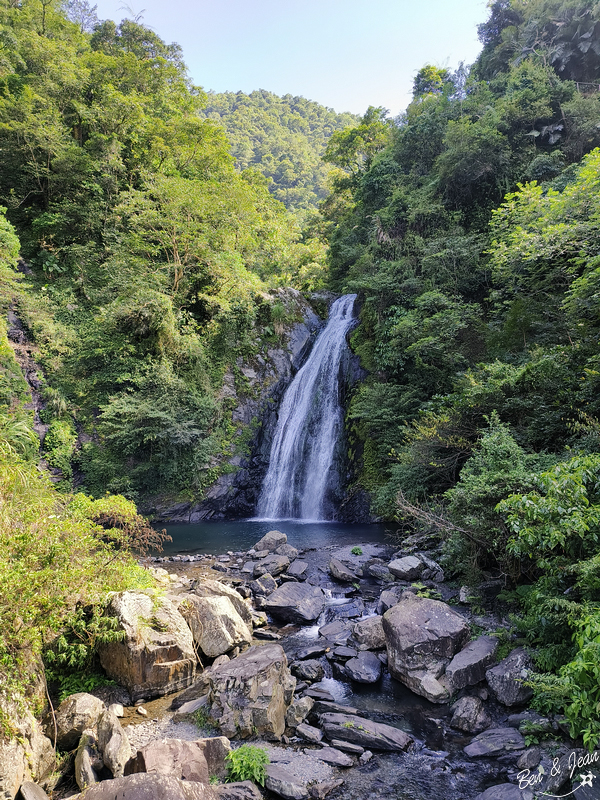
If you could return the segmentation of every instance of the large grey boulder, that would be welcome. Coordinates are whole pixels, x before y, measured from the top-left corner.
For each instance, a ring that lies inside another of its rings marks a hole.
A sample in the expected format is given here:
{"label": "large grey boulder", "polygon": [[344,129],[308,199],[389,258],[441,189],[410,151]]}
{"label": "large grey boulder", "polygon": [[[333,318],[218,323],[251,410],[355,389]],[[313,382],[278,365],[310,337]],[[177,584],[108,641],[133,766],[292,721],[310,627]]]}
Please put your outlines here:
{"label": "large grey boulder", "polygon": [[277,576],[287,570],[290,565],[290,559],[286,556],[273,553],[260,560],[254,565],[253,574],[253,578],[258,578],[268,573],[273,576]]}
{"label": "large grey boulder", "polygon": [[450,691],[439,680],[446,666],[469,638],[469,626],[466,620],[445,603],[407,593],[401,602],[389,609],[383,616],[383,626],[387,644],[388,666],[390,674],[416,693],[436,703],[444,703],[450,698]]}
{"label": "large grey boulder", "polygon": [[516,648],[502,661],[496,666],[487,670],[486,677],[489,687],[499,702],[507,706],[512,706],[522,704],[528,701],[533,695],[532,689],[525,684],[532,670],[532,660],[524,648]]}
{"label": "large grey boulder", "polygon": [[471,757],[497,757],[511,752],[526,749],[525,740],[519,731],[513,728],[491,728],[478,735],[464,748],[464,752]]}
{"label": "large grey boulder", "polygon": [[288,668],[286,655],[279,644],[269,644],[251,647],[236,658],[210,671],[209,705],[211,717],[218,723],[223,734],[228,737],[238,736],[246,738],[252,735],[263,735],[268,738],[280,738],[285,729],[286,712],[291,703],[296,682]]}
{"label": "large grey boulder", "polygon": [[228,596],[199,597],[190,593],[179,604],[178,608],[190,628],[195,642],[206,657],[214,658],[228,652],[235,647],[242,644],[251,642],[252,638],[251,630],[238,613]]}
{"label": "large grey boulder", "polygon": [[479,697],[466,696],[459,699],[452,707],[453,713],[450,724],[453,727],[468,733],[479,733],[491,725],[491,720],[484,708],[482,701]]}
{"label": "large grey boulder", "polygon": [[288,622],[298,623],[302,624],[316,620],[323,610],[325,603],[325,595],[320,587],[302,583],[286,583],[280,587],[268,597],[264,606],[264,610]]}
{"label": "large grey boulder", "polygon": [[319,660],[315,659],[308,659],[310,660],[298,661],[292,665],[292,671],[295,676],[301,680],[306,681],[310,683],[320,681],[324,676],[324,669]]}
{"label": "large grey boulder", "polygon": [[358,645],[360,650],[372,650],[381,649],[386,646],[386,640],[383,625],[382,617],[378,616],[374,616],[361,620],[354,624],[352,631],[352,638]]}
{"label": "large grey boulder", "polygon": [[88,788],[82,793],[74,796],[71,800],[219,800],[219,796],[210,785],[193,781],[184,781],[166,776],[147,774],[134,774],[124,777],[100,782]]}
{"label": "large grey boulder", "polygon": [[78,787],[82,790],[98,782],[98,772],[103,768],[104,764],[100,752],[96,736],[92,730],[87,730],[82,733],[77,750],[74,763],[75,780]]}
{"label": "large grey boulder", "polygon": [[115,714],[107,709],[98,720],[98,745],[105,766],[109,768],[114,778],[123,777],[125,765],[131,757],[131,748],[128,738]]}
{"label": "large grey boulder", "polygon": [[313,698],[306,696],[299,698],[294,698],[286,713],[286,725],[291,728],[295,728],[304,721],[312,709],[315,702]]}
{"label": "large grey boulder", "polygon": [[287,571],[287,575],[300,581],[306,580],[307,575],[309,566],[308,562],[299,559],[295,559],[291,564]]}
{"label": "large grey boulder", "polygon": [[117,619],[119,629],[125,633],[124,640],[101,644],[98,649],[101,663],[108,676],[127,688],[133,701],[160,696],[185,688],[193,682],[196,669],[196,656],[191,632],[184,619],[170,600],[157,594],[134,592],[121,592],[112,597],[107,610],[108,614]]}
{"label": "large grey boulder", "polygon": [[341,582],[352,583],[356,581],[357,579],[356,575],[340,561],[338,559],[332,558],[329,563],[329,571],[333,578]]}
{"label": "large grey boulder", "polygon": [[498,638],[490,636],[481,636],[466,645],[461,651],[457,653],[446,667],[445,674],[451,692],[457,691],[467,686],[473,685],[485,679],[486,671],[495,660],[495,655],[498,645]]}
{"label": "large grey boulder", "polygon": [[227,596],[242,619],[251,629],[252,625],[252,611],[237,591],[231,587],[219,581],[202,578],[195,583],[194,592],[198,597],[220,597]]}
{"label": "large grey boulder", "polygon": [[252,549],[258,552],[264,551],[271,552],[275,551],[279,547],[287,543],[287,534],[274,530],[269,532],[254,545]]}
{"label": "large grey boulder", "polygon": [[387,751],[405,751],[413,739],[403,731],[385,724],[372,721],[355,715],[335,713],[324,713],[321,717],[321,726],[326,736],[330,740],[337,739],[354,743],[366,748]]}
{"label": "large grey boulder", "polygon": [[375,683],[380,679],[382,671],[382,664],[379,658],[373,653],[369,651],[363,651],[355,658],[348,660],[345,664],[345,669],[348,676],[352,680],[359,683],[370,684]]}
{"label": "large grey boulder", "polygon": [[48,796],[41,787],[31,782],[28,781],[20,786],[19,800],[49,800]]}
{"label": "large grey boulder", "polygon": [[60,750],[67,751],[74,749],[78,744],[84,730],[88,729],[97,730],[98,720],[107,709],[105,704],[99,699],[87,693],[76,693],[65,698],[60,705],[56,713],[57,745]]}
{"label": "large grey boulder", "polygon": [[415,556],[407,556],[397,559],[395,559],[388,564],[388,569],[390,573],[399,579],[409,581],[417,579],[421,574],[425,568],[423,561]]}
{"label": "large grey boulder", "polygon": [[309,797],[309,793],[306,783],[286,770],[285,768],[276,764],[268,764],[266,767],[266,776],[265,785],[268,790],[273,792],[286,800],[304,800]]}
{"label": "large grey boulder", "polygon": [[277,583],[270,573],[266,573],[257,579],[252,581],[249,586],[250,589],[255,596],[267,597],[277,589]]}
{"label": "large grey boulder", "polygon": [[204,738],[191,741],[172,739],[155,740],[138,750],[136,756],[127,765],[126,774],[135,774],[144,773],[168,776],[184,780],[208,783],[212,776],[224,777],[226,773],[225,759],[231,751],[229,740],[225,737]]}

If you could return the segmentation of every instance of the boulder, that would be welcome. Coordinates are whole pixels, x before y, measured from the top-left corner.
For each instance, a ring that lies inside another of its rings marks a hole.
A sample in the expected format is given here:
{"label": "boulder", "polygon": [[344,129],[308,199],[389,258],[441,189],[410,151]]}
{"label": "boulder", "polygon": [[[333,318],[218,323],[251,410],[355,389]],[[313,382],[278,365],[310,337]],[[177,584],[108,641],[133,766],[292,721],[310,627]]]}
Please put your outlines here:
{"label": "boulder", "polygon": [[280,587],[268,597],[265,606],[266,611],[286,621],[301,624],[314,621],[320,616],[325,604],[325,595],[320,587],[306,584],[294,583],[287,583]]}
{"label": "boulder", "polygon": [[450,698],[450,691],[438,680],[451,659],[465,644],[469,637],[469,627],[466,620],[445,603],[407,593],[401,602],[389,609],[383,616],[383,626],[387,644],[388,666],[391,675],[399,680],[416,693],[436,703],[444,703]]}
{"label": "boulder", "polygon": [[278,555],[273,553],[257,562],[254,566],[253,575],[255,579],[267,573],[276,576],[287,570],[290,565],[290,560],[286,556]]}
{"label": "boulder", "polygon": [[185,688],[194,681],[196,666],[196,656],[191,632],[182,616],[168,599],[155,594],[136,592],[122,592],[113,596],[108,607],[108,613],[117,619],[119,629],[125,632],[125,639],[99,645],[99,653],[101,664],[110,677],[127,688],[133,701],[160,696]]}
{"label": "boulder", "polygon": [[64,699],[56,712],[57,746],[60,750],[67,751],[74,749],[78,744],[84,730],[89,729],[96,731],[98,721],[106,709],[105,704],[97,698],[87,693],[76,693]]}
{"label": "boulder", "polygon": [[386,647],[386,640],[384,631],[382,618],[379,616],[374,616],[359,621],[354,624],[352,631],[352,639],[356,641],[360,650],[374,650]]}
{"label": "boulder", "polygon": [[324,676],[324,671],[323,667],[319,661],[314,659],[295,662],[292,666],[292,671],[295,676],[300,679],[309,682],[313,682],[320,681]]}
{"label": "boulder", "polygon": [[391,589],[385,589],[381,594],[378,601],[377,612],[379,615],[383,615],[387,610],[397,604],[401,599],[399,593]]}
{"label": "boulder", "polygon": [[212,669],[209,676],[210,683],[209,702],[211,717],[216,720],[225,736],[232,737],[238,735],[244,739],[252,735],[263,735],[269,738],[279,739],[284,732],[286,713],[291,703],[296,682],[289,671],[285,653],[279,644],[269,644],[253,646],[228,663]]}
{"label": "boulder", "polygon": [[524,750],[526,746],[525,741],[520,732],[513,728],[490,728],[477,736],[464,748],[464,752],[471,757],[495,757],[503,755],[516,750]]}
{"label": "boulder", "polygon": [[326,713],[321,716],[321,726],[328,740],[336,739],[352,742],[366,748],[388,751],[405,751],[413,740],[409,735],[397,728],[381,723],[377,723],[355,715],[335,713]]}
{"label": "boulder", "polygon": [[28,781],[20,786],[19,800],[49,800],[48,796],[44,790],[40,786]]}
{"label": "boulder", "polygon": [[251,629],[252,625],[252,611],[238,592],[231,587],[219,581],[202,578],[194,585],[194,593],[200,597],[226,596],[231,601],[240,617]]}
{"label": "boulder", "polygon": [[297,653],[296,658],[299,660],[304,660],[318,657],[323,655],[327,652],[329,648],[324,642],[320,644],[314,645],[304,648]]}
{"label": "boulder", "polygon": [[274,591],[277,589],[277,583],[270,573],[266,573],[257,579],[252,581],[249,586],[250,589],[255,596],[267,597]]}
{"label": "boulder", "polygon": [[286,713],[286,723],[288,727],[295,728],[304,721],[313,708],[315,702],[312,697],[305,696],[301,698],[294,698]]}
{"label": "boulder", "polygon": [[302,581],[306,579],[308,569],[309,565],[308,562],[299,559],[295,559],[291,564],[287,571],[287,576],[294,578],[300,581]]}
{"label": "boulder", "polygon": [[316,744],[322,740],[323,734],[321,730],[305,723],[300,723],[296,729],[296,734],[307,741]]}
{"label": "boulder", "polygon": [[392,560],[388,566],[389,571],[397,578],[408,581],[414,580],[420,576],[425,567],[423,561],[415,556],[406,556],[401,558]]}
{"label": "boulder", "polygon": [[327,607],[326,612],[326,617],[328,620],[343,619],[350,619],[360,617],[364,614],[365,608],[364,600],[360,597],[355,597],[339,604]]}
{"label": "boulder", "polygon": [[468,643],[461,651],[457,653],[446,667],[445,673],[451,693],[468,686],[474,685],[485,678],[486,670],[495,660],[495,655],[498,645],[498,638],[484,635]]}
{"label": "boulder", "polygon": [[196,739],[192,741],[173,739],[154,740],[136,752],[136,756],[127,764],[126,775],[143,773],[165,775],[186,780],[199,780],[208,783],[211,776],[224,777],[227,771],[225,760],[231,749],[229,741],[225,736]]}
{"label": "boulder", "polygon": [[484,708],[482,700],[478,697],[466,696],[459,699],[452,707],[453,715],[450,724],[453,727],[468,733],[478,733],[490,726],[491,720]]}
{"label": "boulder", "polygon": [[344,779],[338,779],[336,780],[322,781],[312,785],[309,790],[309,796],[315,800],[323,800],[332,792],[344,784]]}
{"label": "boulder", "polygon": [[332,642],[335,644],[343,645],[347,644],[347,640],[351,633],[352,623],[344,620],[335,620],[328,623],[319,628],[319,635]]}
{"label": "boulder", "polygon": [[382,671],[382,664],[378,657],[373,653],[369,651],[363,651],[355,658],[348,660],[345,664],[345,670],[350,679],[359,683],[368,684],[376,683],[380,679]]}
{"label": "boulder", "polygon": [[486,678],[489,686],[498,701],[507,706],[523,704],[531,698],[533,693],[532,689],[523,684],[528,678],[532,668],[531,659],[524,648],[516,648],[502,661],[496,666],[486,671]]}
{"label": "boulder", "polygon": [[506,783],[491,787],[476,796],[475,800],[533,800],[534,794],[529,790],[521,791],[516,784]]}
{"label": "boulder", "polygon": [[79,742],[75,758],[74,767],[76,785],[82,790],[98,782],[98,771],[102,769],[104,765],[99,749],[97,740],[93,731],[89,730],[83,732]]}
{"label": "boulder", "polygon": [[279,531],[274,530],[268,532],[265,536],[256,543],[252,549],[258,552],[264,551],[271,552],[275,551],[279,547],[284,546],[287,542],[287,535]]}
{"label": "boulder", "polygon": [[215,787],[214,788],[220,800],[262,800],[262,795],[254,783],[250,781],[223,784]]}
{"label": "boulder", "polygon": [[282,767],[275,764],[268,764],[266,767],[266,776],[265,785],[267,789],[282,797],[286,800],[304,800],[309,797],[308,789],[305,783]]}
{"label": "boulder", "polygon": [[275,552],[276,554],[286,556],[291,562],[299,556],[299,551],[294,547],[286,543],[276,548]]}
{"label": "boulder", "polygon": [[329,563],[329,571],[333,578],[341,582],[352,583],[356,581],[357,579],[356,575],[340,561],[338,559],[332,558]]}
{"label": "boulder", "polygon": [[352,647],[341,646],[334,648],[331,654],[331,659],[337,661],[345,662],[352,658],[358,657],[358,650]]}
{"label": "boulder", "polygon": [[115,714],[107,709],[98,720],[98,745],[104,765],[110,770],[114,778],[123,777],[125,765],[131,757],[131,749],[128,738]]}
{"label": "boulder", "polygon": [[390,572],[385,564],[375,563],[367,566],[366,568],[368,573],[373,577],[381,581],[390,582],[394,581],[394,576]]}
{"label": "boulder", "polygon": [[436,561],[430,558],[425,553],[417,553],[417,557],[423,561],[425,568],[420,576],[421,580],[431,580],[437,583],[443,582],[445,577],[443,569]]}
{"label": "boulder", "polygon": [[219,800],[219,796],[210,785],[192,781],[183,781],[170,777],[153,774],[133,774],[125,777],[100,782],[90,787],[80,794],[73,796],[71,800]]}
{"label": "boulder", "polygon": [[354,766],[354,761],[351,757],[337,749],[332,747],[323,747],[318,753],[318,758],[323,761],[337,767],[345,768]]}
{"label": "boulder", "polygon": [[250,643],[252,639],[252,634],[251,630],[238,613],[228,596],[199,597],[190,593],[179,603],[179,610],[190,628],[195,642],[203,653],[209,658],[213,658],[223,654],[243,643]]}

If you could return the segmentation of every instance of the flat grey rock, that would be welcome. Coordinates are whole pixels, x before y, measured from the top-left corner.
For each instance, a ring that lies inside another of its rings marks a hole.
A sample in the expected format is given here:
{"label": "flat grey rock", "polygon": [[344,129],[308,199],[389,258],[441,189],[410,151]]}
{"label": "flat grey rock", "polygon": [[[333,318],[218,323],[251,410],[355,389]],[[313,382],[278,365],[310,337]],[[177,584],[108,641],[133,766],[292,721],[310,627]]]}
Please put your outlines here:
{"label": "flat grey rock", "polygon": [[355,658],[348,660],[345,664],[346,671],[350,679],[359,683],[368,684],[376,683],[380,679],[382,671],[382,664],[377,655],[369,651],[363,651]]}
{"label": "flat grey rock", "polygon": [[321,588],[303,583],[287,583],[280,587],[267,598],[265,605],[265,610],[274,615],[287,621],[301,624],[314,621],[318,618],[325,605],[325,597]]}
{"label": "flat grey rock", "polygon": [[513,728],[491,728],[477,736],[464,748],[464,752],[471,757],[491,757],[503,755],[518,750],[524,750],[526,746],[525,741],[521,733]]}
{"label": "flat grey rock", "polygon": [[267,789],[282,797],[286,800],[305,800],[309,795],[306,784],[305,784],[282,767],[276,764],[268,764],[266,767],[266,778],[265,785]]}
{"label": "flat grey rock", "polygon": [[362,717],[345,714],[324,713],[321,718],[321,726],[328,739],[338,739],[351,742],[370,749],[389,751],[404,751],[414,739],[401,730],[385,724],[377,723]]}
{"label": "flat grey rock", "polygon": [[325,762],[335,766],[345,768],[354,766],[354,760],[346,754],[332,747],[325,747],[320,751],[318,752],[317,757]]}

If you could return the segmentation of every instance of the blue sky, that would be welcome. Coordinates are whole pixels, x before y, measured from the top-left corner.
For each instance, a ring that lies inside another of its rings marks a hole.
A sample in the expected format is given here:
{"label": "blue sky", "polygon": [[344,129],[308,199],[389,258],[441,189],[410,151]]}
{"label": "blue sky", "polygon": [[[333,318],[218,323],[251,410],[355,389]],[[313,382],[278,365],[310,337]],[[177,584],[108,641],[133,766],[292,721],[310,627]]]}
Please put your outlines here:
{"label": "blue sky", "polygon": [[[168,42],[176,41],[181,45],[192,79],[207,90],[248,92],[263,88],[278,94],[300,95],[340,111],[363,113],[369,105],[383,106],[396,116],[410,101],[412,81],[418,69],[427,62],[455,69],[460,61],[471,63],[480,50],[475,27],[487,17],[487,0],[321,0],[168,0],[129,0],[128,8],[136,14],[143,13],[142,21]],[[123,0],[96,0],[98,17],[119,20],[132,14],[125,10]]]}

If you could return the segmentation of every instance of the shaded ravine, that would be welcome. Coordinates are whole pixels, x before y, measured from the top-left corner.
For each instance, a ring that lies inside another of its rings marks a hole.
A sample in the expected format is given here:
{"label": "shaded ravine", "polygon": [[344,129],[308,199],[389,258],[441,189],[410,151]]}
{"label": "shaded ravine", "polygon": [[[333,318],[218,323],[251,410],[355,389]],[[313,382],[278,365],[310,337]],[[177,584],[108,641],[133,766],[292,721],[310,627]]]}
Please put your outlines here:
{"label": "shaded ravine", "polygon": [[356,295],[346,295],[333,302],[327,325],[318,338],[307,361],[298,372],[287,390],[280,407],[278,421],[270,453],[269,466],[262,488],[257,507],[257,517],[267,519],[327,520],[335,517],[335,508],[330,495],[339,481],[335,459],[336,446],[343,429],[343,411],[340,401],[340,368],[343,353],[347,347],[346,336],[354,324],[353,308]]}

